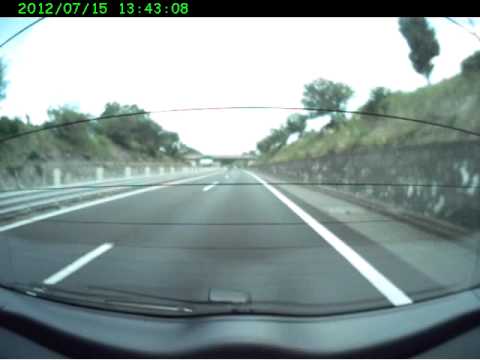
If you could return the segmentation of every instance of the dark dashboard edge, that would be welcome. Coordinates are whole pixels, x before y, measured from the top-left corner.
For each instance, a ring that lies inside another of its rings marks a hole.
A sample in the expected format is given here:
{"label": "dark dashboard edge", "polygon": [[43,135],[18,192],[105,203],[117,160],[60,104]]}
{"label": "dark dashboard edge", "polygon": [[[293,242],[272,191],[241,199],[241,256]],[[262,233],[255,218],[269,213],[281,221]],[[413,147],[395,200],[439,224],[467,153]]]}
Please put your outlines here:
{"label": "dark dashboard edge", "polygon": [[160,357],[233,356],[247,357],[251,354],[257,357],[269,357],[276,354],[292,357],[407,357],[414,356],[452,337],[467,331],[477,325],[480,318],[480,302],[477,289],[403,307],[335,316],[311,317],[251,315],[220,315],[190,318],[167,318],[138,315],[126,315],[110,311],[86,309],[76,306],[61,304],[0,289],[0,325],[32,340],[52,350],[70,357],[110,357],[114,354],[123,357]]}

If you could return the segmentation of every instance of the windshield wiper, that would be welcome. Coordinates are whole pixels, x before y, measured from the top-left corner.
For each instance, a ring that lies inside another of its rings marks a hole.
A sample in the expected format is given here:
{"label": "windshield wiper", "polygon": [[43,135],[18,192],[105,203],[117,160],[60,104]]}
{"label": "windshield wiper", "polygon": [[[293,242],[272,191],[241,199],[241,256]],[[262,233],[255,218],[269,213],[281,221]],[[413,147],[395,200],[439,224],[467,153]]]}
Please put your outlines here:
{"label": "windshield wiper", "polygon": [[39,283],[11,283],[1,285],[7,288],[31,296],[82,306],[101,307],[108,310],[114,309],[136,313],[188,315],[207,314],[213,315],[237,313],[253,313],[252,302],[250,295],[241,291],[236,291],[221,289],[210,289],[208,300],[204,301],[163,297],[151,292],[119,289],[97,286],[86,286],[75,290]]}
{"label": "windshield wiper", "polygon": [[108,294],[108,292],[121,292],[115,290],[109,291],[103,290],[93,290],[89,286],[80,290],[72,290],[54,286],[35,283],[25,284],[11,283],[5,286],[13,290],[32,296],[82,305],[102,306],[108,309],[115,308],[125,310],[146,311],[150,313],[155,312],[165,312],[187,314],[191,314],[195,313],[195,309],[184,301],[171,298],[163,298],[152,295],[139,293],[122,292],[122,296]]}

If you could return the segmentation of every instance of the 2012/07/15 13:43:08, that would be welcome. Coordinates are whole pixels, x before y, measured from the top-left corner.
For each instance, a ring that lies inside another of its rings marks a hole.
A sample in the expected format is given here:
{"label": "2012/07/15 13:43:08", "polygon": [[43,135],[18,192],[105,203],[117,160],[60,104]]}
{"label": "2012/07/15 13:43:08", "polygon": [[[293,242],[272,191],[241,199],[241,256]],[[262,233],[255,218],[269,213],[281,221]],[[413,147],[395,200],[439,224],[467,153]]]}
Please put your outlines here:
{"label": "2012/07/15 13:43:08", "polygon": [[166,15],[170,14],[177,15],[188,15],[189,11],[189,3],[173,3],[169,5],[163,5],[158,2],[141,5],[136,6],[133,2],[129,2],[127,3],[120,3],[119,14],[122,15],[159,15],[163,14]]}

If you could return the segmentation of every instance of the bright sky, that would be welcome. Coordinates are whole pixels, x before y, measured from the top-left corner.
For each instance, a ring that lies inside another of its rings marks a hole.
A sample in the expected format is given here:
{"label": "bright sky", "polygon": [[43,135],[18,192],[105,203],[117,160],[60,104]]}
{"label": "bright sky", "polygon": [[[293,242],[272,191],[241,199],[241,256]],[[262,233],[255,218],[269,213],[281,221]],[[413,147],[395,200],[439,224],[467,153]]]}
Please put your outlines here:
{"label": "bright sky", "polygon": [[[133,18],[129,19],[111,18],[47,18],[0,49],[0,56],[6,61],[8,86],[6,99],[0,103],[0,114],[24,118],[27,113],[35,124],[47,119],[47,108],[69,104],[93,115],[100,115],[106,102],[113,101],[128,104],[137,104],[147,110],[161,110],[179,108],[237,106],[281,106],[300,107],[304,84],[320,77],[349,84],[356,93],[348,108],[354,111],[367,100],[371,88],[382,86],[395,90],[412,90],[425,84],[425,79],[414,71],[408,58],[408,45],[398,30],[398,20],[394,18],[334,18]],[[237,154],[254,149],[258,141],[286,121],[289,111],[273,110],[226,110],[153,114],[153,118],[166,129],[178,132],[182,141],[204,153],[213,154]],[[428,19],[435,29],[441,49],[440,56],[434,59],[433,83],[458,73],[463,59],[480,48],[480,42],[464,30],[442,18]],[[17,30],[34,19],[0,19],[0,41],[4,40]],[[480,33],[480,22],[476,21],[476,31]],[[312,119],[309,128],[318,128]]]}

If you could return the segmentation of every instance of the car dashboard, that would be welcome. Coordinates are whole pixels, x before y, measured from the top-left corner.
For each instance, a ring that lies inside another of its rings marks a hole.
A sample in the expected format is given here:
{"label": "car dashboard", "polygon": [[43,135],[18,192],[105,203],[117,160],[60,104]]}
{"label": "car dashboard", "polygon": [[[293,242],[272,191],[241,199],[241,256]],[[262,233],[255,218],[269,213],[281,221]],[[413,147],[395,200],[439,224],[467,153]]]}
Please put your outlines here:
{"label": "car dashboard", "polygon": [[317,317],[312,316],[236,315],[195,316],[181,318],[134,315],[75,306],[32,297],[6,290],[0,289],[0,356],[21,358],[98,357],[104,358],[121,357],[295,357],[360,357],[378,358],[401,357],[478,357],[480,353],[480,290],[467,291],[407,306],[348,314]]}

